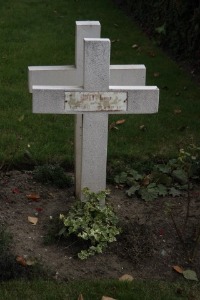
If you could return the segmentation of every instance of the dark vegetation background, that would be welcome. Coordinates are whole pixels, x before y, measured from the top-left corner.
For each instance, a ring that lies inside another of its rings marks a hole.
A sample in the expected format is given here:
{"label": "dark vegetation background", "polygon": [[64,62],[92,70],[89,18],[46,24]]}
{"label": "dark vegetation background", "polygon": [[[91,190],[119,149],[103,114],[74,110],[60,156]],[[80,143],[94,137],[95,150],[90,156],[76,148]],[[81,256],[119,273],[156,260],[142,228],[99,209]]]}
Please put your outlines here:
{"label": "dark vegetation background", "polygon": [[112,0],[123,9],[125,9],[139,24],[148,35],[155,39],[157,43],[165,49],[170,54],[178,60],[187,62],[189,64],[193,67],[192,73],[197,73],[199,76],[200,70],[200,0],[125,0]]}

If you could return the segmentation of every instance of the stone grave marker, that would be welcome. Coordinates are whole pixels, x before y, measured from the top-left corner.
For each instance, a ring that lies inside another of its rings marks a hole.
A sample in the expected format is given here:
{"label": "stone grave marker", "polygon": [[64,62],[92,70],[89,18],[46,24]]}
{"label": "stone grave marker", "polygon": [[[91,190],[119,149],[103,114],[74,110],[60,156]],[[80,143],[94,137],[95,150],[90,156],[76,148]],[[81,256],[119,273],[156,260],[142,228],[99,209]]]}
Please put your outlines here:
{"label": "stone grave marker", "polygon": [[[84,45],[82,70],[83,86],[43,85],[31,85],[33,93],[33,112],[37,113],[84,114],[81,120],[81,148],[76,147],[76,152],[79,151],[80,164],[76,178],[76,188],[76,195],[81,198],[81,191],[83,187],[88,187],[95,192],[105,189],[106,185],[106,170],[107,148],[108,120],[108,113],[154,113],[158,111],[159,91],[157,87],[147,87],[135,85],[131,86],[125,86],[118,84],[115,86],[110,86],[110,41],[107,39],[97,39],[85,38]],[[116,71],[126,69],[126,65],[121,67],[115,67]],[[77,67],[76,72],[81,69]],[[44,81],[46,80],[44,75]]]}
{"label": "stone grave marker", "polygon": [[[83,38],[99,38],[101,29],[100,23],[97,21],[77,21],[76,24],[75,56],[75,66],[33,66],[29,67],[29,91],[32,92],[32,85],[41,86],[83,86],[83,54],[84,56],[83,47]],[[137,86],[141,86],[145,85],[146,69],[144,65],[110,65],[110,84],[114,86],[127,86],[131,85]],[[75,116],[75,170],[76,194],[79,198],[80,196],[79,192],[81,188],[81,183],[80,179],[81,175],[82,155],[82,146],[83,118],[87,118],[87,114],[79,114]],[[107,124],[108,114],[103,115]],[[96,126],[96,122],[93,126]]]}

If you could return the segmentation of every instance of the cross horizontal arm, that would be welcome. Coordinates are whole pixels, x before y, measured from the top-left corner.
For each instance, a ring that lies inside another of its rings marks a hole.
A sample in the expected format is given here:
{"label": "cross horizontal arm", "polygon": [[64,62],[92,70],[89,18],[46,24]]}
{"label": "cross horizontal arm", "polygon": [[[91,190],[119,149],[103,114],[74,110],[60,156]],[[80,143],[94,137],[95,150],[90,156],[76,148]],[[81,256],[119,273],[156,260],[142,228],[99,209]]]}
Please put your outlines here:
{"label": "cross horizontal arm", "polygon": [[[73,65],[69,66],[44,66],[38,67],[32,66],[28,67],[29,85],[29,91],[32,92],[32,88],[34,85],[49,86],[66,86],[66,84],[70,86],[80,86],[83,84],[82,73],[77,71],[77,67]],[[110,65],[110,85],[121,85],[140,86],[145,85],[146,73],[146,69],[144,65]]]}
{"label": "cross horizontal arm", "polygon": [[[68,87],[54,86],[50,87],[46,86],[33,86],[33,113],[60,114],[81,114],[86,112],[89,113],[102,112],[112,114],[149,114],[158,112],[159,96],[159,89],[154,86],[141,86],[129,87],[110,86],[109,92],[89,92],[85,91],[80,87]],[[126,106],[122,105],[122,101],[126,102]],[[114,98],[118,101],[113,100]]]}

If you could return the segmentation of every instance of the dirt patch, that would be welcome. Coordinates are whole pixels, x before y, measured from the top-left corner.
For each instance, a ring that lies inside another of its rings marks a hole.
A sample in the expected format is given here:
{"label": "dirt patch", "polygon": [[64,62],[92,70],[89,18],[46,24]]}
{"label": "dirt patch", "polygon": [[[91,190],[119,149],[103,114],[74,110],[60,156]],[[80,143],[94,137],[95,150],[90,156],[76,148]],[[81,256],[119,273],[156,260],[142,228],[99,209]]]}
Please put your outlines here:
{"label": "dirt patch", "polygon": [[[55,187],[43,185],[34,181],[31,171],[12,171],[7,173],[0,173],[0,221],[6,224],[13,237],[12,249],[15,255],[28,256],[36,257],[44,266],[48,268],[53,277],[67,280],[95,278],[117,278],[126,273],[130,274],[135,278],[152,278],[173,279],[179,276],[172,269],[172,265],[178,265],[195,270],[200,278],[200,249],[197,248],[195,260],[190,262],[187,254],[193,246],[193,239],[196,233],[195,230],[199,221],[200,211],[200,189],[196,188],[193,192],[193,197],[189,223],[189,228],[188,243],[184,246],[180,243],[171,219],[165,212],[165,203],[168,202],[175,204],[174,214],[179,227],[183,221],[186,207],[186,197],[171,198],[162,198],[146,203],[140,199],[134,198],[129,199],[125,196],[124,191],[118,190],[114,187],[110,185],[111,193],[109,200],[119,217],[123,232],[118,239],[118,241],[110,245],[103,254],[97,255],[84,261],[79,260],[75,255],[77,249],[73,243],[48,245],[44,244],[44,237],[47,232],[47,228],[50,218],[61,213],[67,212],[72,204],[75,200],[73,187],[68,189],[59,189]],[[40,195],[40,199],[37,201],[29,200],[26,195],[32,193]],[[35,226],[28,222],[28,216],[38,217],[38,222]]]}

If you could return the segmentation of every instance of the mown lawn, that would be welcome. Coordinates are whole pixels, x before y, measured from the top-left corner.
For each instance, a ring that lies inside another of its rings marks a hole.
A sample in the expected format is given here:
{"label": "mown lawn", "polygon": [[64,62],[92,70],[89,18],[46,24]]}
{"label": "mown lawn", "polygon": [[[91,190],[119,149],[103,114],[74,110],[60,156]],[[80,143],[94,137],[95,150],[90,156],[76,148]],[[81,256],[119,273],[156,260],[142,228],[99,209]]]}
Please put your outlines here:
{"label": "mown lawn", "polygon": [[197,300],[199,293],[199,284],[169,283],[162,281],[146,281],[136,280],[132,282],[120,282],[115,280],[105,281],[100,281],[66,283],[39,280],[41,281],[12,281],[8,283],[2,283],[0,286],[0,295],[1,299],[10,300],[19,300],[23,299],[34,300],[40,299],[41,300],[82,300],[82,297],[78,298],[81,293],[84,300],[101,300],[103,295],[119,300],[176,300],[180,299],[184,300],[192,299]]}
{"label": "mown lawn", "polygon": [[[160,102],[159,113],[155,115],[132,115],[110,117],[110,123],[123,117],[127,121],[116,130],[114,129],[109,132],[109,140],[108,155],[109,161],[116,159],[132,161],[136,159],[147,159],[157,157],[170,157],[176,155],[178,149],[190,143],[199,144],[200,136],[199,126],[200,116],[200,90],[196,83],[157,47],[155,41],[149,41],[135,24],[109,0],[63,1],[65,0],[53,1],[23,0],[19,1],[11,0],[4,1],[0,0],[0,51],[1,55],[0,64],[0,160],[1,164],[7,163],[19,166],[23,163],[61,163],[72,166],[74,155],[73,146],[74,116],[48,115],[33,115],[31,111],[31,96],[28,91],[28,76],[27,68],[31,65],[53,65],[74,64],[75,20],[99,20],[102,26],[102,37],[110,38],[112,42],[111,64],[145,64],[147,68],[147,85],[157,85],[160,89]],[[133,48],[132,45],[139,45]]]}

